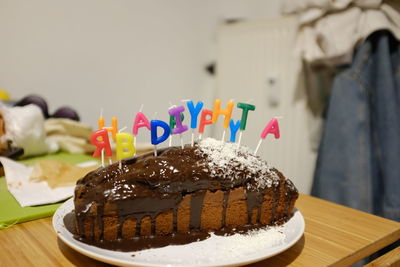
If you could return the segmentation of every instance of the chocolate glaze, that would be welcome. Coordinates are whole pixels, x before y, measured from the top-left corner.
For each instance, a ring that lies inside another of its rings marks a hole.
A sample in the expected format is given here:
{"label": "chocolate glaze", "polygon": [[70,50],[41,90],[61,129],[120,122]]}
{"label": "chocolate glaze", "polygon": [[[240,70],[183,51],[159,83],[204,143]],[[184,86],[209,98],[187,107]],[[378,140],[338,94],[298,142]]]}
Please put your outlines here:
{"label": "chocolate glaze", "polygon": [[229,191],[224,191],[223,200],[223,208],[222,217],[222,221],[221,225],[224,226],[226,221],[226,211],[228,200],[229,195]]}
{"label": "chocolate glaze", "polygon": [[[201,212],[203,200],[207,190],[214,192],[221,189],[224,193],[223,202],[222,227],[224,226],[228,199],[230,190],[240,187],[246,188],[248,220],[250,224],[253,209],[257,208],[257,223],[259,222],[261,205],[266,188],[258,188],[254,181],[255,175],[245,168],[235,170],[234,178],[230,179],[209,175],[212,171],[207,163],[207,156],[197,153],[198,147],[187,146],[183,149],[175,147],[159,150],[157,158],[150,153],[121,161],[121,169],[118,162],[91,172],[77,182],[74,199],[79,240],[102,247],[123,249],[116,243],[129,247],[127,251],[132,251],[133,247],[145,248],[151,246],[148,242],[159,243],[156,247],[166,243],[171,244],[182,244],[183,240],[194,240],[207,238],[208,234],[200,233]],[[190,234],[185,235],[176,233],[177,225],[177,213],[178,205],[186,194],[191,194],[190,215]],[[163,236],[155,242],[155,219],[160,213],[173,210],[173,224],[174,234],[167,237],[165,242]],[[103,216],[114,216],[118,215],[118,222],[117,241],[104,241],[103,224]],[[136,237],[132,239],[136,245],[128,245],[126,240],[122,240],[122,226],[127,217],[136,221]],[[94,237],[94,223],[91,236],[85,236],[84,226],[84,218],[92,218],[96,221],[101,233],[97,241]],[[140,237],[141,221],[146,216],[151,217],[151,237]],[[272,169],[279,177],[282,182],[286,179],[276,170]],[[298,191],[293,187],[288,187],[296,195]],[[279,187],[280,183],[271,186]],[[274,190],[278,195],[280,190]],[[230,231],[226,228],[224,234]]]}
{"label": "chocolate glaze", "polygon": [[[166,236],[153,236],[155,235],[147,236],[135,237],[131,239],[127,239],[119,238],[116,240],[111,241],[105,240],[96,241],[79,236],[76,230],[76,219],[75,212],[73,211],[64,216],[63,222],[67,230],[71,232],[74,236],[74,238],[84,243],[106,249],[125,252],[133,252],[147,249],[164,247],[170,245],[182,245],[197,241],[205,240],[210,237],[210,233],[199,231],[191,231],[187,233],[176,233]],[[267,227],[270,227],[259,224],[255,224],[236,228],[235,229],[225,228],[213,232],[214,234],[222,236],[232,235],[237,233],[242,234],[246,234],[251,230],[255,230]],[[282,220],[274,224],[277,225],[283,222]]]}
{"label": "chocolate glaze", "polygon": [[190,215],[190,228],[193,229],[200,229],[200,225],[201,217],[200,219],[201,214],[201,210],[205,194],[205,190],[201,190],[192,194],[191,198]]}

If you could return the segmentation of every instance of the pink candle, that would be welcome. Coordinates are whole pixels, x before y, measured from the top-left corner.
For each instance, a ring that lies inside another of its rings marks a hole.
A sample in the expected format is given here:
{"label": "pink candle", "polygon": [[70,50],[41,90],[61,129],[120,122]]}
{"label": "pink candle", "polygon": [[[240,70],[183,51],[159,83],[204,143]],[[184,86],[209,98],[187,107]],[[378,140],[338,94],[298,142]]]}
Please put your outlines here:
{"label": "pink candle", "polygon": [[145,127],[149,130],[151,130],[150,123],[146,116],[141,112],[138,112],[136,115],[134,122],[134,123],[133,127],[132,132],[135,137],[138,133],[139,128],[144,127]]}
{"label": "pink candle", "polygon": [[276,118],[272,118],[263,130],[261,134],[260,139],[255,150],[254,154],[256,154],[262,142],[262,140],[264,140],[268,134],[273,134],[276,140],[280,138],[280,134],[278,121]]}
{"label": "pink candle", "polygon": [[276,140],[280,138],[279,126],[278,121],[276,118],[272,118],[274,119],[271,119],[269,123],[268,123],[264,129],[261,134],[261,138],[264,139],[265,139],[268,134],[274,134]]}

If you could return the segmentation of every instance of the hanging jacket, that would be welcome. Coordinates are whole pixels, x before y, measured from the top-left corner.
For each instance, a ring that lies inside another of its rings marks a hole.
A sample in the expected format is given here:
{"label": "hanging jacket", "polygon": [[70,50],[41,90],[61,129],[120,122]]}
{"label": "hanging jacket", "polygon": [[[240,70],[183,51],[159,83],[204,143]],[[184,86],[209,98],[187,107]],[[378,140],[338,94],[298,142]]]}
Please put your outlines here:
{"label": "hanging jacket", "polygon": [[320,146],[312,191],[313,195],[338,203],[391,219],[400,221],[400,44],[388,31],[379,31],[372,34],[356,51],[351,65],[344,68],[335,76],[327,111],[323,136]]}

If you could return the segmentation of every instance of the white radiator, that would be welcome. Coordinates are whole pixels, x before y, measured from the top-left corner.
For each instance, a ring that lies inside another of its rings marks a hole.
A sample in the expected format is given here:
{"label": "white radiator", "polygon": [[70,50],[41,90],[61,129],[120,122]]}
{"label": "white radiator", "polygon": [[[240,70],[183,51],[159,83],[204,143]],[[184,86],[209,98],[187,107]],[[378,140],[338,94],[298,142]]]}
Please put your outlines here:
{"label": "white radiator", "polygon": [[[251,98],[257,109],[249,114],[247,128],[243,135],[242,144],[255,148],[261,132],[270,119],[276,116],[282,116],[279,122],[281,138],[276,141],[271,134],[266,138],[261,146],[258,154],[280,170],[295,183],[301,193],[310,193],[315,163],[316,154],[311,148],[307,121],[309,117],[305,96],[297,86],[297,77],[300,67],[300,61],[293,56],[293,51],[296,29],[296,19],[292,17],[273,19],[275,20],[251,21],[224,25],[219,29],[218,38],[217,73],[217,88],[215,97],[221,98],[223,102],[222,107],[226,106],[226,102],[232,98],[237,102],[247,102]],[[212,130],[212,136],[217,138],[221,136],[222,124],[221,118]],[[240,119],[241,111],[236,108],[232,116],[235,120]]]}

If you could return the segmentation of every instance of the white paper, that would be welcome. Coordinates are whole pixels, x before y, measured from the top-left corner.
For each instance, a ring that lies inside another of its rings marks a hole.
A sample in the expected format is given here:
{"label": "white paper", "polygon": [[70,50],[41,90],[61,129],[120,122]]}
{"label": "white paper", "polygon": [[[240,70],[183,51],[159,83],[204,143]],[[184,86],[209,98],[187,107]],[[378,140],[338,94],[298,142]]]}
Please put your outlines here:
{"label": "white paper", "polygon": [[[5,176],[8,190],[19,203],[23,207],[55,203],[66,199],[73,196],[75,186],[68,186],[51,188],[46,181],[34,182],[28,180],[34,168],[1,156],[0,161],[4,168]],[[77,166],[91,166],[99,163],[93,161],[82,163]]]}

